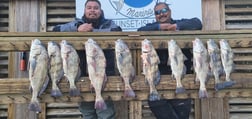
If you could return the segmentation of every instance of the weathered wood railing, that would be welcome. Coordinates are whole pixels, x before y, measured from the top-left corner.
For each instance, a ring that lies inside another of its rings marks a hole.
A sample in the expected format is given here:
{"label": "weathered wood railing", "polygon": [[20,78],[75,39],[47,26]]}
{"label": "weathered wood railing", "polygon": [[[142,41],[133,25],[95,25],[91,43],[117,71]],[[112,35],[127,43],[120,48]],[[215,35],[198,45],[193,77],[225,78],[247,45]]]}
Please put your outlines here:
{"label": "weathered wood railing", "polygon": [[[161,76],[161,82],[157,87],[158,91],[162,98],[172,99],[175,98],[194,98],[193,118],[196,119],[229,119],[229,115],[230,109],[228,101],[231,98],[246,98],[250,99],[252,96],[252,62],[252,30],[234,30],[230,31],[191,31],[169,32],[120,32],[98,33],[54,33],[50,32],[44,33],[0,33],[0,51],[12,52],[21,51],[29,51],[31,40],[36,38],[41,40],[45,45],[49,41],[54,41],[59,42],[64,39],[70,42],[78,50],[84,49],[83,44],[89,38],[93,38],[104,49],[114,49],[114,41],[120,38],[127,42],[131,50],[133,57],[133,62],[137,75],[135,79],[131,84],[136,94],[137,98],[129,98],[125,99],[123,96],[124,85],[117,72],[114,76],[108,76],[108,81],[102,94],[105,99],[110,98],[115,101],[124,100],[124,104],[120,103],[116,103],[118,112],[118,118],[138,119],[143,118],[144,109],[143,105],[149,94],[149,86],[144,81],[144,77],[141,73],[142,69],[140,56],[141,52],[141,41],[146,38],[152,41],[156,50],[167,50],[167,41],[174,38],[182,48],[192,48],[192,41],[197,37],[203,40],[204,42],[209,39],[213,39],[217,41],[221,39],[227,39],[235,53],[235,70],[230,77],[238,83],[232,87],[223,90],[217,91],[214,90],[214,80],[211,78],[207,84],[207,87],[209,98],[202,100],[198,99],[198,95],[199,83],[194,82],[195,74],[187,74],[182,82],[187,92],[183,94],[175,94],[175,90],[176,84],[174,80],[171,80],[171,74],[166,74]],[[31,94],[29,90],[29,82],[28,78],[7,78],[5,79],[0,79],[0,104],[9,104],[8,109],[8,118],[12,119],[13,111],[15,107],[13,103],[30,103]],[[63,96],[59,98],[54,98],[50,97],[51,83],[45,93],[39,98],[44,111],[40,114],[39,119],[46,119],[46,105],[55,102],[71,104],[84,100],[89,101],[94,99],[95,93],[90,91],[90,82],[87,76],[83,76],[77,83],[77,88],[81,89],[81,96],[75,97],[70,97],[68,93],[69,91],[69,85],[66,80],[62,80],[59,84],[60,89],[63,93]],[[18,64],[9,64],[9,73],[16,71],[12,68]],[[121,106],[124,105],[122,109],[123,111],[119,111]],[[248,117],[249,113],[247,113],[243,116]],[[223,76],[221,80],[225,80]],[[167,65],[164,63],[160,65]]]}
{"label": "weathered wood railing", "polygon": [[[146,38],[152,41],[156,49],[167,49],[167,41],[174,38],[182,48],[192,48],[192,44],[191,41],[197,37],[205,41],[209,39],[214,39],[217,41],[221,39],[227,39],[234,50],[235,56],[236,69],[230,77],[238,83],[232,87],[217,92],[214,89],[214,81],[212,78],[207,84],[207,86],[209,97],[252,97],[252,69],[252,64],[250,64],[252,60],[252,30],[248,30],[244,31],[194,31],[172,32],[122,32],[114,33],[116,32],[104,33],[54,33],[50,32],[44,33],[0,33],[0,51],[29,51],[31,39],[32,40],[36,38],[41,40],[45,45],[49,41],[54,41],[59,42],[64,39],[70,42],[78,50],[84,49],[83,44],[88,38],[92,38],[100,44],[103,49],[114,49],[114,41],[120,38],[127,42],[132,52],[134,60],[134,65],[137,70],[137,76],[131,85],[136,93],[137,97],[133,99],[131,98],[125,100],[146,100],[149,93],[149,86],[144,81],[144,77],[141,73],[141,61],[140,57],[141,49],[141,41]],[[0,103],[6,104],[7,103],[28,103],[31,96],[29,89],[29,82],[28,78],[9,78],[0,80]],[[183,84],[187,91],[183,94],[175,94],[176,83],[172,80],[170,75],[162,75],[161,82],[157,87],[158,91],[162,97],[170,99],[175,98],[198,98],[199,83],[194,83],[194,74],[187,74],[183,80]],[[62,92],[64,92],[64,96],[57,98],[52,98],[50,95],[51,86],[49,85],[45,93],[40,98],[41,102],[78,102],[84,100],[91,101],[89,100],[94,100],[95,94],[91,93],[89,77],[81,77],[81,81],[77,82],[77,86],[82,92],[81,96],[75,97],[68,96],[69,86],[68,81],[64,80],[58,84]],[[118,75],[114,76],[109,76],[106,86],[102,94],[106,98],[110,98],[113,100],[119,100],[124,99],[123,95],[124,85]]]}

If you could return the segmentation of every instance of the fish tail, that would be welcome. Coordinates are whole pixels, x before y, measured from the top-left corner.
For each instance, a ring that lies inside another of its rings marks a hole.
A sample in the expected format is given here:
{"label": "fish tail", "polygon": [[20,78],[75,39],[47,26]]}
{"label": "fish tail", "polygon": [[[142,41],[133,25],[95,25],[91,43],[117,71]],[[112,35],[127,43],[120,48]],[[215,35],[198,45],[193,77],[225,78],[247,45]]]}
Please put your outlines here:
{"label": "fish tail", "polygon": [[95,109],[102,110],[108,109],[107,108],[107,106],[103,99],[96,99],[95,104]]}
{"label": "fish tail", "polygon": [[79,96],[80,94],[80,90],[75,87],[71,88],[70,89],[69,95],[72,96]]}
{"label": "fish tail", "polygon": [[135,97],[135,94],[131,87],[126,87],[125,89],[124,96],[127,97]]}
{"label": "fish tail", "polygon": [[199,92],[199,98],[207,98],[208,96],[207,90],[205,89],[200,89]]}
{"label": "fish tail", "polygon": [[227,81],[223,83],[224,87],[224,88],[233,86],[236,82],[234,81]]}
{"label": "fish tail", "polygon": [[61,91],[58,89],[53,89],[51,92],[51,96],[54,97],[61,97],[62,95]]}
{"label": "fish tail", "polygon": [[215,90],[217,91],[225,88],[224,83],[216,83],[215,86]]}
{"label": "fish tail", "polygon": [[151,92],[149,96],[149,101],[155,101],[160,100],[160,96],[159,96],[158,92],[154,91],[155,92]]}
{"label": "fish tail", "polygon": [[177,87],[175,92],[177,93],[175,94],[184,93],[186,91],[184,87]]}
{"label": "fish tail", "polygon": [[156,72],[156,74],[154,78],[155,80],[154,79],[154,84],[157,85],[160,83],[161,77],[159,70]]}
{"label": "fish tail", "polygon": [[31,111],[33,111],[38,113],[41,112],[41,108],[39,102],[37,101],[33,101],[29,104],[28,109]]}

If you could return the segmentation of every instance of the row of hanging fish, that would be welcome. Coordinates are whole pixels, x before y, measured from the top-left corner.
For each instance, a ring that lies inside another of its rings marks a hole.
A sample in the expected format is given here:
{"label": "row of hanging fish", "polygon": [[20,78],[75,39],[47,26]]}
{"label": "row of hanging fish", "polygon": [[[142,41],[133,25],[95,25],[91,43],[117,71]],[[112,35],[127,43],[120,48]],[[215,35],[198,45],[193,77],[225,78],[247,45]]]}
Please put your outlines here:
{"label": "row of hanging fish", "polygon": [[[233,59],[234,55],[231,48],[226,40],[222,39],[219,41],[220,47],[220,49],[213,39],[209,39],[207,42],[207,49],[201,40],[197,38],[193,41],[193,62],[194,70],[196,75],[196,79],[195,80],[200,82],[199,95],[200,98],[204,98],[208,97],[208,94],[206,88],[206,83],[210,76],[213,76],[215,80],[215,88],[217,91],[231,86],[235,84],[235,82],[230,79],[230,75],[234,68],[234,64]],[[221,82],[220,79],[221,75],[224,75],[225,73],[226,79],[225,77],[225,82]]]}
{"label": "row of hanging fish", "polygon": [[69,95],[72,96],[77,96],[81,93],[80,92],[76,87],[75,85],[75,81],[80,78],[79,58],[77,53],[76,53],[75,49],[64,40],[61,43],[61,50],[59,47],[56,43],[52,42],[48,42],[48,45],[47,50],[40,40],[36,39],[32,41],[30,50],[29,61],[29,75],[30,85],[32,93],[32,97],[31,101],[29,105],[29,109],[32,111],[41,112],[41,109],[39,105],[38,96],[40,96],[44,91],[47,87],[50,78],[52,83],[52,87],[51,96],[56,97],[62,96],[62,94],[60,90],[57,85],[57,84],[65,75],[65,78],[69,81],[70,87],[70,91]]}
{"label": "row of hanging fish", "polygon": [[[57,43],[50,41],[46,50],[41,41],[36,39],[32,41],[30,50],[29,67],[29,77],[32,93],[32,97],[31,101],[29,105],[29,109],[33,111],[40,112],[41,110],[38,99],[37,97],[41,95],[46,88],[48,84],[50,78],[52,82],[51,96],[56,97],[62,96],[62,93],[57,85],[64,76],[67,79],[70,85],[69,96],[80,96],[80,90],[76,88],[75,82],[80,78],[81,72],[79,65],[80,60],[78,55],[75,49],[66,40],[62,40],[59,47]],[[95,109],[106,109],[106,105],[102,97],[101,92],[105,85],[107,78],[105,71],[106,65],[106,60],[103,51],[95,41],[89,38],[85,43],[85,47],[87,63],[87,67],[92,89],[94,89],[96,97],[95,102]],[[132,63],[132,57],[130,51],[125,42],[119,39],[115,43],[115,47],[117,63],[118,69],[123,80],[125,84],[125,91],[124,95],[127,97],[135,97],[135,94],[130,85],[135,76],[135,70]]]}
{"label": "row of hanging fish", "polygon": [[[210,76],[214,76],[215,80],[215,88],[217,91],[231,86],[236,83],[230,79],[230,75],[234,68],[233,58],[233,54],[232,50],[227,41],[223,39],[219,41],[220,45],[220,50],[215,41],[211,39],[207,41],[207,50],[203,43],[200,39],[196,38],[193,42],[193,65],[196,76],[195,80],[200,82],[199,94],[199,98],[205,98],[209,96],[206,89],[206,83]],[[142,43],[142,55],[141,55],[143,66],[143,73],[145,76],[145,78],[148,83],[150,87],[150,91],[149,100],[152,101],[159,100],[160,97],[155,86],[160,82],[160,74],[158,68],[159,58],[153,46],[149,40],[145,39]],[[185,89],[183,86],[181,81],[186,73],[186,69],[184,61],[187,60],[186,56],[182,53],[181,49],[178,45],[175,40],[169,40],[168,43],[168,52],[169,58],[167,63],[171,68],[172,71],[171,78],[176,80],[176,93],[184,93]],[[220,76],[225,74],[226,78],[224,83],[220,81]]]}
{"label": "row of hanging fish", "polygon": [[[80,60],[78,54],[71,44],[64,40],[60,43],[60,47],[56,42],[48,42],[47,50],[38,39],[32,41],[30,50],[29,67],[29,77],[32,93],[32,98],[29,107],[30,110],[40,112],[39,102],[37,97],[41,95],[46,88],[50,78],[52,82],[52,87],[51,96],[56,97],[63,96],[57,84],[64,76],[69,82],[70,87],[69,96],[80,96],[80,90],[76,88],[75,82],[80,78],[81,72],[79,65]],[[230,75],[233,69],[233,52],[226,40],[220,40],[220,50],[214,40],[207,41],[208,50],[204,45],[200,39],[196,38],[193,42],[193,59],[194,69],[196,76],[196,81],[200,81],[199,97],[202,98],[207,97],[206,82],[211,71],[216,83],[215,89],[218,90],[234,85],[235,82],[230,80]],[[95,109],[106,109],[106,105],[101,94],[102,90],[105,86],[107,79],[105,71],[106,67],[106,59],[102,50],[94,40],[89,39],[85,43],[85,47],[88,73],[92,88],[95,90],[96,99],[95,100]],[[159,84],[161,78],[158,66],[160,62],[159,57],[152,44],[152,42],[146,39],[142,41],[142,52],[141,57],[142,59],[143,73],[146,83],[148,83],[150,88],[149,100],[153,101],[161,99],[155,86]],[[116,62],[119,73],[125,85],[125,91],[124,93],[125,97],[135,97],[135,94],[130,85],[135,76],[135,69],[132,63],[133,61],[131,53],[126,43],[119,38],[115,43]],[[185,88],[183,86],[181,81],[186,73],[186,68],[184,62],[187,59],[174,39],[173,40],[168,41],[168,55],[169,53],[168,65],[170,65],[172,72],[172,79],[176,79],[176,93],[181,93],[185,92]],[[226,75],[226,80],[223,84],[220,80],[220,77],[224,72]]]}

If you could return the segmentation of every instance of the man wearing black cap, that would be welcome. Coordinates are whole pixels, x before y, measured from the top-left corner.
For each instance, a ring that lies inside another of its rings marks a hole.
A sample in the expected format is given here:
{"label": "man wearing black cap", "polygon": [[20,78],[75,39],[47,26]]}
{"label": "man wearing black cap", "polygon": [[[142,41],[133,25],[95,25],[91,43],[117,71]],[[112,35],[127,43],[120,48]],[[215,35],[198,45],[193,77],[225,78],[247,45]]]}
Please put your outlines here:
{"label": "man wearing black cap", "polygon": [[[171,9],[170,9],[168,4],[164,2],[160,2],[155,5],[154,10],[156,21],[156,22],[148,24],[138,29],[138,31],[170,31],[191,30],[201,30],[202,26],[201,21],[197,18],[188,19],[174,20],[171,17]],[[153,112],[157,119],[188,119],[191,109],[191,99],[161,99],[163,100],[153,101],[148,101],[148,103],[152,112]],[[161,62],[159,66],[160,73],[162,74],[171,73],[171,69],[165,64],[167,64],[168,54],[167,50],[157,50]],[[182,51],[186,56],[188,60],[184,62],[187,68],[187,73],[192,73],[191,66],[192,68],[192,60],[191,62],[192,54],[190,50],[191,49],[182,49]]]}

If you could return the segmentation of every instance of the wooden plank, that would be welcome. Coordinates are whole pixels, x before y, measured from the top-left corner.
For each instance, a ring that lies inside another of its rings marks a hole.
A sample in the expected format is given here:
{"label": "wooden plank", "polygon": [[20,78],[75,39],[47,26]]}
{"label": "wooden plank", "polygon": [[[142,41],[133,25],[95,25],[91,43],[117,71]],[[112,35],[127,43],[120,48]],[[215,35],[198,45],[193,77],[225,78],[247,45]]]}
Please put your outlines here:
{"label": "wooden plank", "polygon": [[128,119],[129,117],[129,102],[125,100],[121,100],[119,101],[114,101],[114,106],[116,111],[116,115],[115,118],[118,119],[124,117],[122,118]]}
{"label": "wooden plank", "polygon": [[7,32],[9,28],[7,27],[1,27],[0,32]]}
{"label": "wooden plank", "polygon": [[7,15],[8,15],[9,11],[7,10],[2,10],[1,9],[0,14]]}
{"label": "wooden plank", "polygon": [[[220,4],[219,0],[202,0],[202,20],[204,25],[203,26],[203,30],[220,30],[221,28],[220,23],[221,25],[220,10]],[[210,11],[212,12],[209,12]]]}
{"label": "wooden plank", "polygon": [[[152,41],[155,48],[167,48],[167,39],[172,39],[170,38],[176,39],[181,48],[190,48],[192,47],[192,43],[191,41],[195,39],[195,35],[191,35],[173,34],[174,35],[169,37],[165,36],[161,36],[163,34],[159,34],[160,36],[154,36],[158,34],[152,34],[154,35],[152,36],[145,36],[133,37],[129,37],[128,34],[120,33],[115,33],[114,35],[110,33],[105,33],[108,35],[112,35],[110,36],[105,36],[101,37],[102,35],[103,34],[98,35],[98,34],[89,33],[89,34],[82,35],[78,33],[71,33],[73,34],[68,36],[69,33],[50,33],[47,32],[45,37],[44,34],[40,33],[38,34],[42,34],[41,36],[37,35],[32,36],[28,36],[32,34],[28,33],[26,37],[24,32],[23,35],[17,36],[18,35],[14,36],[4,37],[7,35],[1,36],[1,33],[0,35],[1,41],[0,47],[0,51],[18,51],[29,50],[31,40],[35,39],[36,38],[40,39],[45,45],[48,41],[52,41],[52,37],[53,37],[53,41],[58,42],[60,42],[63,38],[69,41],[77,49],[84,49],[83,45],[86,40],[91,37],[98,42],[99,45],[103,48],[109,49],[113,49],[114,47],[114,40],[116,40],[120,38],[126,41],[131,49],[139,49],[140,51],[141,46],[141,42],[144,38],[148,38]],[[202,35],[198,34],[197,36],[201,38],[205,43],[210,38],[218,40],[223,38],[228,40],[230,43],[231,47],[235,47],[239,48],[244,47],[248,47],[252,46],[251,34],[243,34],[241,38],[241,36],[237,34],[230,35]],[[73,37],[71,36],[74,34],[76,35]],[[57,38],[56,36],[55,38],[56,34],[58,34]],[[166,34],[169,35],[173,35],[171,34]],[[123,36],[126,35],[128,36]],[[164,44],[166,45],[161,45]]]}
{"label": "wooden plank", "polygon": [[140,101],[130,101],[130,106],[129,119],[141,119],[142,117],[142,102]]}
{"label": "wooden plank", "polygon": [[63,107],[61,108],[65,107],[69,108],[78,107],[78,104],[76,103],[48,103],[46,107],[50,108],[54,108]]}
{"label": "wooden plank", "polygon": [[[10,18],[0,18],[0,22],[3,23],[8,23],[9,19]],[[0,14],[1,14],[1,13],[0,12]]]}
{"label": "wooden plank", "polygon": [[66,115],[77,116],[75,115],[80,116],[81,114],[81,113],[78,108],[73,109],[69,108],[67,109],[47,109],[47,111],[46,115],[49,116],[59,115],[60,116],[68,116]]}
{"label": "wooden plank", "polygon": [[230,118],[228,119],[252,119],[252,114],[250,113],[237,113],[239,114],[235,113],[231,113],[230,116]]}
{"label": "wooden plank", "polygon": [[230,99],[229,100],[229,104],[252,104],[252,98],[232,98]]}
{"label": "wooden plank", "polygon": [[252,5],[252,1],[248,0],[236,1],[238,0],[225,0],[225,4],[228,5]]}
{"label": "wooden plank", "polygon": [[226,14],[231,13],[251,13],[252,12],[252,8],[226,8],[225,11]]}
{"label": "wooden plank", "polygon": [[[59,9],[50,9],[46,12],[49,12],[46,14],[51,15],[72,15],[70,14],[75,15],[75,12],[77,12],[73,9],[69,10]],[[64,19],[63,17],[62,19]]]}
{"label": "wooden plank", "polygon": [[231,30],[234,29],[232,30],[243,29],[252,29],[252,25],[248,23],[238,24],[240,23],[234,23],[232,24],[226,24],[226,28],[227,30]]}
{"label": "wooden plank", "polygon": [[232,113],[233,112],[237,112],[235,113],[240,112],[252,112],[252,105],[247,105],[249,104],[243,105],[239,104],[237,105],[232,105],[230,106],[230,110],[228,110]]}
{"label": "wooden plank", "polygon": [[54,2],[48,1],[47,4],[48,7],[67,7],[65,8],[70,7],[75,7],[75,3],[71,1],[69,2],[64,2],[60,1],[60,5],[58,0],[58,2]]}
{"label": "wooden plank", "polygon": [[46,108],[46,103],[41,103],[40,105],[42,112],[38,114],[38,119],[47,119],[46,116],[48,112]]}
{"label": "wooden plank", "polygon": [[39,31],[42,32],[46,32],[47,28],[46,29],[47,25],[47,8],[46,4],[47,4],[46,0],[40,0],[40,18],[39,22],[40,20]]}
{"label": "wooden plank", "polygon": [[239,22],[244,21],[251,21],[252,19],[252,15],[234,15],[236,16],[232,15],[233,16],[229,15],[231,16],[227,15],[226,14],[225,20],[228,21],[241,21]]}
{"label": "wooden plank", "polygon": [[235,70],[247,70],[251,71],[252,67],[252,65],[250,64],[245,64],[241,65],[237,64],[235,66]]}
{"label": "wooden plank", "polygon": [[202,115],[201,114],[201,109],[202,111],[201,106],[200,99],[195,99],[194,102],[194,113],[195,119],[201,119]]}
{"label": "wooden plank", "polygon": [[58,24],[62,23],[61,24],[72,21],[75,19],[73,18],[48,18],[47,21],[49,23],[60,23]]}
{"label": "wooden plank", "polygon": [[251,50],[252,52],[252,48],[234,48],[236,49],[232,49],[235,54],[242,53],[247,54],[252,53]]}
{"label": "wooden plank", "polygon": [[221,98],[208,98],[206,99],[201,99],[201,103],[202,117],[200,118],[204,119],[202,118],[207,119],[228,119],[225,115],[226,111],[225,113],[224,108],[226,108],[223,102],[223,99]]}
{"label": "wooden plank", "polygon": [[[29,81],[27,78],[21,79],[21,78],[17,80],[13,79],[4,79],[0,80],[0,88],[1,86],[0,94],[20,94],[18,93],[28,94],[30,93],[28,89],[29,89]],[[252,85],[248,85],[252,83],[252,74],[250,73],[232,73],[231,75],[231,79],[232,79],[238,83],[229,89],[243,88],[245,89],[248,88],[252,88]],[[124,85],[119,76],[108,76],[108,81],[106,86],[103,91],[117,91],[122,93],[123,94],[124,89]],[[164,90],[176,89],[176,83],[175,81],[171,79],[171,75],[161,75],[161,79],[160,83],[157,87],[157,89]],[[194,90],[199,88],[199,84],[197,81],[195,84],[194,79],[195,75],[191,74],[187,74],[182,82],[185,88]],[[141,91],[150,89],[149,88],[149,86],[145,83],[144,78],[143,76],[137,76],[136,79],[139,79],[131,83],[132,88],[137,91]],[[77,87],[81,87],[81,91],[84,92],[91,92],[90,88],[89,87],[90,82],[88,78],[89,77],[81,77],[80,81],[76,82]],[[67,93],[69,90],[69,84],[64,78],[59,84],[59,89],[60,87],[61,91]],[[212,89],[214,89],[214,80],[212,79],[211,78],[207,84],[207,88]],[[51,88],[51,83],[46,91],[48,93],[49,93]],[[222,82],[224,80],[224,76],[222,76],[221,78]]]}

